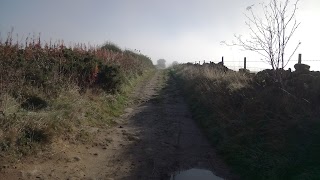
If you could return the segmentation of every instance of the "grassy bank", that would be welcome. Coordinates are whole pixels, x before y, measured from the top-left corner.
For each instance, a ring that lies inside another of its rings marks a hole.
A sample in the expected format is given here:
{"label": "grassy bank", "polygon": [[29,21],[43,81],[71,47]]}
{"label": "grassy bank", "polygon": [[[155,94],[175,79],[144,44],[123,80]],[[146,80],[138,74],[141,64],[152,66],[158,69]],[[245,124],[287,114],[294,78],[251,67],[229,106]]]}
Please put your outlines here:
{"label": "grassy bank", "polygon": [[23,44],[14,43],[10,34],[6,41],[0,43],[0,151],[0,156],[5,159],[14,161],[24,156],[48,149],[51,143],[61,139],[74,143],[88,141],[91,135],[89,131],[90,127],[108,127],[115,124],[113,118],[119,116],[129,100],[129,94],[133,89],[135,85],[147,78],[155,71],[152,62],[147,56],[127,50],[123,51],[115,45],[109,43],[99,47],[89,47],[80,44],[73,47],[67,47],[62,43],[41,43],[40,38],[28,40]]}
{"label": "grassy bank", "polygon": [[319,102],[318,98],[320,89],[319,82],[320,78],[319,73],[303,75],[291,73],[285,78],[283,87],[271,80],[267,75],[267,71],[253,75],[223,70],[209,66],[179,65],[172,70],[172,74],[180,84],[192,110],[194,117],[204,130],[211,141],[228,164],[244,179],[320,179],[320,173],[320,125]]}

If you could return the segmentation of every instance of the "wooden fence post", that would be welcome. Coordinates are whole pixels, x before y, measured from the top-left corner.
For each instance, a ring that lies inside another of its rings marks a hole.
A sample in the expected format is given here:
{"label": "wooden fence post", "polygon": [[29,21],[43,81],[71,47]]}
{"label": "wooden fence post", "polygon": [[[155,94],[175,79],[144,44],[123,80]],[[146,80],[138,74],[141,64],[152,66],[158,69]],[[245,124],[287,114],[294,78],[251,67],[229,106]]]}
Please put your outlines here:
{"label": "wooden fence post", "polygon": [[244,57],[244,70],[246,70],[246,57]]}
{"label": "wooden fence post", "polygon": [[302,58],[302,54],[299,54],[298,57],[298,64],[301,64]]}

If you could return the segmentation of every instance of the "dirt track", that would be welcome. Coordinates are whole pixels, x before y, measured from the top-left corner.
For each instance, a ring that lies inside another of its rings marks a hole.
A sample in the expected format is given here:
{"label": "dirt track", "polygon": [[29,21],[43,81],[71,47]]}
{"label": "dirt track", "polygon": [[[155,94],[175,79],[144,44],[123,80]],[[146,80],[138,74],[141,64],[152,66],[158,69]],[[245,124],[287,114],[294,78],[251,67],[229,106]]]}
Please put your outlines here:
{"label": "dirt track", "polygon": [[91,128],[90,132],[98,134],[92,145],[56,143],[54,145],[54,153],[31,158],[23,161],[15,166],[6,168],[0,175],[4,179],[111,179],[170,179],[170,175],[175,172],[192,168],[201,168],[213,171],[216,175],[226,179],[235,179],[230,173],[228,169],[225,165],[217,156],[215,152],[192,119],[192,117],[174,81],[164,76],[162,71],[159,71],[148,81],[141,84],[137,89],[133,95],[136,103],[132,107],[128,107],[123,115],[117,119],[118,124],[115,128],[107,129]]}

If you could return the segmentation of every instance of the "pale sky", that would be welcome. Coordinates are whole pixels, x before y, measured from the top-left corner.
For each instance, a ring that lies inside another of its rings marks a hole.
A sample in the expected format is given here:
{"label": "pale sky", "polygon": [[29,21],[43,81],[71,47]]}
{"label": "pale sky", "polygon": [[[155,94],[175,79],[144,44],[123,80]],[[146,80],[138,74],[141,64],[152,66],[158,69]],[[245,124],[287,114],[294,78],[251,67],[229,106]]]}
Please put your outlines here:
{"label": "pale sky", "polygon": [[[144,54],[148,55],[155,62],[162,57],[167,60],[168,64],[173,61],[183,62],[206,61],[219,62],[223,55],[227,65],[231,68],[237,68],[242,65],[242,60],[245,55],[248,61],[258,61],[261,57],[247,51],[240,51],[238,47],[230,47],[221,45],[220,41],[234,41],[234,34],[244,34],[248,32],[245,22],[246,7],[255,4],[254,8],[261,2],[269,2],[262,0],[137,0],[20,0],[0,0],[0,31],[3,39],[13,26],[14,33],[18,33],[20,37],[35,33],[41,33],[42,39],[47,40],[51,38],[54,40],[61,39],[67,43],[89,43],[93,45],[100,45],[107,41],[113,42],[123,49],[139,49]],[[320,49],[318,42],[320,42],[320,21],[320,0],[300,0],[296,18],[301,24],[290,43],[296,44],[301,41],[301,45],[293,59],[297,59],[298,53],[302,53],[303,63],[309,64],[313,70],[320,70]],[[248,67],[258,67],[251,70],[257,70],[268,67],[266,64],[257,62],[248,62]],[[294,61],[287,66],[293,68]],[[315,61],[304,62],[303,60],[319,60]],[[238,62],[226,62],[228,61],[240,61]]]}

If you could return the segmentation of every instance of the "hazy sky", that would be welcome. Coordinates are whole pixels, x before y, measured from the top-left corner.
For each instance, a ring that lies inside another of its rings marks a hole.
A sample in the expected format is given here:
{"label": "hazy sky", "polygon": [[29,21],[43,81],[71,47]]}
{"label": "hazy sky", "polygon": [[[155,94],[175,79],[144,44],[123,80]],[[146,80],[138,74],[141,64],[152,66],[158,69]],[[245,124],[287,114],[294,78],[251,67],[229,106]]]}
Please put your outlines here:
{"label": "hazy sky", "polygon": [[[262,0],[136,0],[21,0],[0,0],[0,30],[3,39],[12,26],[15,32],[25,37],[30,33],[41,33],[42,39],[63,39],[66,44],[80,42],[100,45],[106,41],[114,42],[124,49],[139,49],[142,53],[151,57],[154,62],[161,58],[165,59],[169,62],[175,61],[182,62],[192,62],[202,60],[218,62],[223,55],[226,61],[241,61],[245,55],[249,61],[257,61],[260,57],[246,51],[240,51],[238,47],[228,47],[220,44],[221,41],[230,41],[234,40],[233,34],[245,34],[247,30],[244,13],[249,5],[255,4],[254,9]],[[320,0],[300,0],[297,20],[302,22],[291,43],[303,42],[296,53],[302,53],[305,60],[320,60],[319,34],[320,30]],[[311,65],[313,69],[320,69],[320,61],[318,62],[304,62]],[[248,63],[248,67],[265,67],[264,63]],[[242,62],[225,63],[231,67],[241,66]],[[293,59],[298,59],[296,54]]]}

